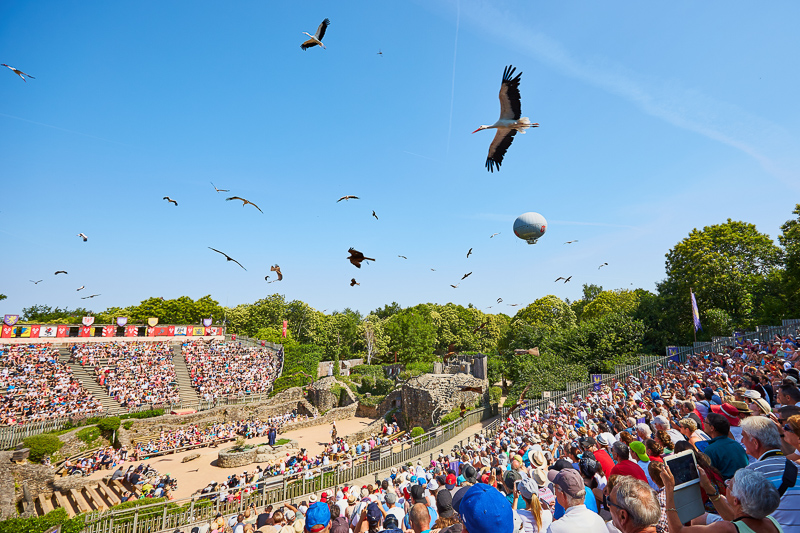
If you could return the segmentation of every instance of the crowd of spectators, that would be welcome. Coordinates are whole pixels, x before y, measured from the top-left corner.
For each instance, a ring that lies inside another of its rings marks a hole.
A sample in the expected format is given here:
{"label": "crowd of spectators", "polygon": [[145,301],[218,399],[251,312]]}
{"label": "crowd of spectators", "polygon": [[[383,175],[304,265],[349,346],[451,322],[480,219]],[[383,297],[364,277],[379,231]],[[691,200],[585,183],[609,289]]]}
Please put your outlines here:
{"label": "crowd of spectators", "polygon": [[0,397],[0,425],[5,426],[21,424],[28,422],[82,415],[91,415],[102,411],[102,405],[74,378],[70,368],[59,361],[59,351],[48,343],[35,345],[0,345],[0,390],[5,390]]}
{"label": "crowd of spectators", "polygon": [[270,347],[248,347],[236,342],[195,341],[184,343],[182,348],[192,383],[204,400],[210,401],[220,397],[237,396],[267,392],[270,390],[280,368],[279,354]]}
{"label": "crowd of spectators", "polygon": [[167,342],[150,343],[117,341],[105,343],[79,344],[70,346],[71,360],[92,368],[97,382],[124,407],[137,407],[143,404],[155,404],[178,403],[180,399],[172,357],[173,353]]}
{"label": "crowd of spectators", "polygon": [[135,467],[131,464],[125,471],[121,465],[111,476],[111,480],[124,480],[134,487],[134,491],[128,491],[123,495],[122,502],[146,498],[159,498],[163,497],[169,500],[174,499],[172,492],[177,489],[177,480],[168,474],[160,474],[155,468],[143,463]]}
{"label": "crowd of spectators", "polygon": [[98,449],[92,454],[75,460],[75,462],[68,459],[64,462],[63,467],[68,475],[82,475],[87,476],[99,470],[106,470],[114,468],[133,458],[129,453],[127,446],[123,446],[117,449],[112,446],[105,446]]}

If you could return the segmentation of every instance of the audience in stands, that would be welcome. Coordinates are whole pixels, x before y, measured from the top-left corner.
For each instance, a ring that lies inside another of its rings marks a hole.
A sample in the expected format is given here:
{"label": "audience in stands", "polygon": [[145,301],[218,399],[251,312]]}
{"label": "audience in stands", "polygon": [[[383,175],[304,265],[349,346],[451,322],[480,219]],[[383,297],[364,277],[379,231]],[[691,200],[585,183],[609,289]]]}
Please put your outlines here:
{"label": "audience in stands", "polygon": [[221,397],[255,394],[269,391],[280,367],[280,355],[270,347],[249,347],[234,343],[223,343],[212,341],[194,341],[183,344],[183,352],[193,385],[204,399],[209,401]]}

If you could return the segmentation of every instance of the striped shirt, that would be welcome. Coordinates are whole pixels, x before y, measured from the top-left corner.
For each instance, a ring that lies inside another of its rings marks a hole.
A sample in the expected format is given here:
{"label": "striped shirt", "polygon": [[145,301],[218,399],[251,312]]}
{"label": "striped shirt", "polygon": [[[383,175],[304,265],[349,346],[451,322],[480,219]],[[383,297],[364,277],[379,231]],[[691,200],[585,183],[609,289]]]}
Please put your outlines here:
{"label": "striped shirt", "polygon": [[[789,487],[781,499],[779,507],[771,514],[778,522],[785,533],[800,533],[800,475],[793,487]],[[770,450],[762,455],[759,460],[752,463],[746,468],[763,473],[777,488],[781,485],[787,458],[776,450]]]}

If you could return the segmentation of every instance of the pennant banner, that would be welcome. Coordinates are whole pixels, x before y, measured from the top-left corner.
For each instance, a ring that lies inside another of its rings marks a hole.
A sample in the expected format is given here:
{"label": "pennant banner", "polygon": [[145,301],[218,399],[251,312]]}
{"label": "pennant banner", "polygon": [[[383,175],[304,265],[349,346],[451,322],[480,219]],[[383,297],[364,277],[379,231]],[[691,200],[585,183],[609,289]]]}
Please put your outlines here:
{"label": "pennant banner", "polygon": [[92,328],[89,326],[81,326],[79,330],[79,337],[90,337],[92,334]]}
{"label": "pennant banner", "polygon": [[703,329],[700,322],[699,312],[695,296],[692,290],[691,292],[690,290],[692,309],[692,313],[695,331]]}
{"label": "pennant banner", "polygon": [[153,327],[154,327],[158,324],[159,320],[157,317],[150,317],[152,318],[148,318],[147,321],[148,326]]}
{"label": "pennant banner", "polygon": [[115,337],[116,335],[116,326],[110,325],[106,326],[103,326],[102,331],[102,336],[105,337]]}
{"label": "pennant banner", "polygon": [[283,321],[282,336],[285,338],[287,335],[287,331],[288,321],[286,320]]}
{"label": "pennant banner", "polygon": [[31,328],[30,337],[33,338],[39,338],[41,326],[37,325],[32,325]]}
{"label": "pennant banner", "polygon": [[134,337],[138,336],[138,327],[136,326],[127,326],[125,330],[125,336],[128,337]]}
{"label": "pennant banner", "polygon": [[13,331],[12,327],[7,325],[3,325],[2,327],[2,331],[0,335],[3,338],[10,338],[12,335],[12,331]]}
{"label": "pennant banner", "polygon": [[203,326],[205,327],[209,327],[212,325],[212,321],[213,317],[211,318],[204,318],[202,321]]}
{"label": "pennant banner", "polygon": [[88,327],[93,325],[95,320],[95,317],[83,317],[82,321],[83,325]]}
{"label": "pennant banner", "polygon": [[128,319],[127,317],[117,317],[116,319],[116,323],[118,327],[125,327],[127,323]]}

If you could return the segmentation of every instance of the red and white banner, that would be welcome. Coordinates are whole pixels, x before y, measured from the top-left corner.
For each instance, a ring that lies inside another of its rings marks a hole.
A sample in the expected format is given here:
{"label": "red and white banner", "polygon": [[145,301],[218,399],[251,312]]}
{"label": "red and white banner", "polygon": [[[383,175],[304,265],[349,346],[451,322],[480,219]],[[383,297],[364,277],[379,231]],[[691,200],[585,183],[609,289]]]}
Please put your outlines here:
{"label": "red and white banner", "polygon": [[92,336],[92,330],[93,328],[89,326],[81,326],[79,330],[79,337],[88,337]]}
{"label": "red and white banner", "polygon": [[10,338],[12,335],[13,328],[11,326],[3,325],[2,328],[2,332],[0,333],[0,337],[5,338]]}
{"label": "red and white banner", "polygon": [[69,326],[65,325],[59,325],[57,329],[57,337],[67,337],[69,332]]}
{"label": "red and white banner", "polygon": [[209,327],[205,328],[205,335],[210,336],[217,336],[222,334],[222,328],[220,327]]}
{"label": "red and white banner", "polygon": [[125,336],[128,337],[134,337],[138,336],[138,327],[136,326],[127,326],[125,329]]}
{"label": "red and white banner", "polygon": [[172,336],[174,332],[174,326],[155,326],[157,327],[148,328],[152,330],[152,333],[149,333],[149,336]]}
{"label": "red and white banner", "polygon": [[39,337],[57,337],[58,326],[52,326],[46,325],[48,326],[41,326],[39,333]]}
{"label": "red and white banner", "polygon": [[285,338],[287,335],[287,331],[288,321],[286,320],[283,321],[282,336]]}
{"label": "red and white banner", "polygon": [[109,326],[103,326],[102,335],[104,337],[112,337],[116,336],[116,326],[112,326],[108,325]]}
{"label": "red and white banner", "polygon": [[39,338],[41,326],[37,325],[32,325],[31,328],[30,337],[33,338]]}
{"label": "red and white banner", "polygon": [[95,317],[83,317],[82,322],[83,325],[88,327],[93,325],[95,320]]}

